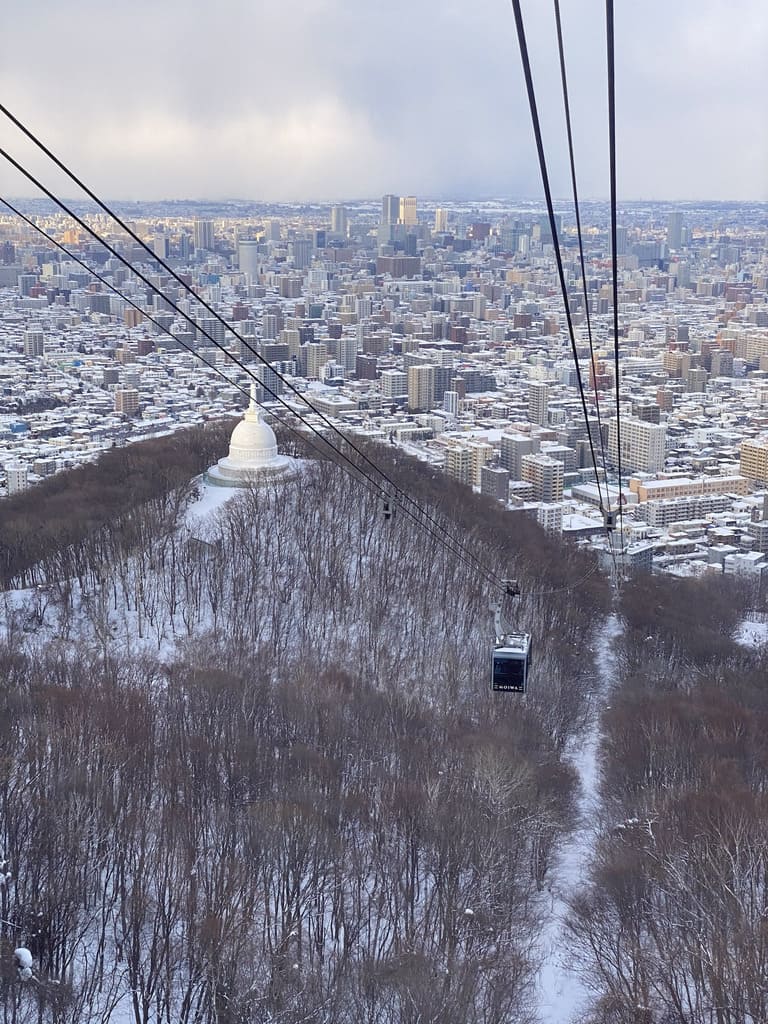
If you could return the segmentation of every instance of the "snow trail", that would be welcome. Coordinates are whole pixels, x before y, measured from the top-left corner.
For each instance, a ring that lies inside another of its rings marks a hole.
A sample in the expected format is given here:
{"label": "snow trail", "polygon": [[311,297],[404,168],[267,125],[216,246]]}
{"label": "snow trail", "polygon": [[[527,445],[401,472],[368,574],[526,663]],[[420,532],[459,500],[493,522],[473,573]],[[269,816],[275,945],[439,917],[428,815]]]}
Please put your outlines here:
{"label": "snow trail", "polygon": [[580,785],[576,827],[563,843],[552,869],[550,918],[543,925],[540,943],[545,956],[539,974],[539,1016],[543,1024],[571,1024],[585,1009],[589,992],[579,975],[569,962],[564,940],[564,922],[567,915],[567,900],[585,879],[596,837],[596,816],[599,805],[599,781],[598,756],[601,712],[615,677],[615,661],[614,642],[623,629],[616,614],[611,614],[606,619],[596,641],[596,662],[598,677],[589,725],[585,733],[577,740],[567,758],[577,773]]}

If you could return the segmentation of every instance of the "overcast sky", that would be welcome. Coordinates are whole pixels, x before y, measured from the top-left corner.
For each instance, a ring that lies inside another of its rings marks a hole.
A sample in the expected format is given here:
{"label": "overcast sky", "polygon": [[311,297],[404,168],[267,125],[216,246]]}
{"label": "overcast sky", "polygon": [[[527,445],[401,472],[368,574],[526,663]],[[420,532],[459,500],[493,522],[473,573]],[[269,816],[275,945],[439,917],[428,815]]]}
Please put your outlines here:
{"label": "overcast sky", "polygon": [[[0,98],[101,195],[111,198],[351,199],[391,192],[437,197],[541,196],[541,190],[510,0],[218,0],[214,3],[197,0],[67,0],[3,0],[0,34]],[[623,199],[768,199],[768,1],[759,0],[616,0],[618,188]],[[608,195],[604,3],[600,0],[562,0],[580,192],[594,198]],[[569,187],[551,0],[529,0],[524,6],[555,196],[567,196]],[[5,122],[0,127],[0,145],[37,172],[45,166]],[[34,190],[2,162],[0,188],[6,195],[32,195]],[[47,169],[45,179],[65,196],[77,193]]]}

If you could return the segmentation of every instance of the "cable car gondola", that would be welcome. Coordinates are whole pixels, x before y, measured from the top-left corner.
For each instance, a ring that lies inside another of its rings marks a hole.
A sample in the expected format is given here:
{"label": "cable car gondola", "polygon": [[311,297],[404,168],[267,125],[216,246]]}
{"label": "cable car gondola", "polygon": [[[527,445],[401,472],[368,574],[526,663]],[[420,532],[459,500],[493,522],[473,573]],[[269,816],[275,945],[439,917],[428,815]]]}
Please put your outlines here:
{"label": "cable car gondola", "polygon": [[493,691],[511,692],[525,694],[527,690],[527,682],[531,659],[531,635],[526,633],[506,633],[498,638],[493,651],[492,664],[492,677],[491,686]]}
{"label": "cable car gondola", "polygon": [[[502,596],[498,595],[491,600],[491,609],[494,613],[495,634],[496,640],[492,657],[491,690],[497,692],[526,693],[531,659],[531,634],[509,630],[502,617]],[[502,585],[506,597],[519,597],[520,589],[516,580],[504,579]]]}

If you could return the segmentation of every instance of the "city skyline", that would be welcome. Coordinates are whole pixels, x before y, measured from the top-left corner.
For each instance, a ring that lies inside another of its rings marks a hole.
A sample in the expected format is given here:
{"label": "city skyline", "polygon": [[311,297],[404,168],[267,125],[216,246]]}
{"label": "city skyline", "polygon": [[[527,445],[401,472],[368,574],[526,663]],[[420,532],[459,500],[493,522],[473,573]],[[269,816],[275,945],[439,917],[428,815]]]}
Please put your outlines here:
{"label": "city skyline", "polygon": [[[541,191],[510,8],[496,0],[481,0],[469,10],[458,4],[406,6],[400,1],[364,10],[344,0],[319,0],[258,9],[236,0],[214,10],[203,5],[151,7],[143,0],[128,10],[99,8],[90,0],[77,0],[65,9],[46,2],[31,10],[16,2],[0,42],[0,90],[7,105],[101,194],[124,199],[176,197],[282,200],[373,196],[391,192],[439,197],[539,196]],[[734,10],[714,1],[666,6],[654,2],[616,11],[618,187],[621,198],[685,200],[768,200],[768,132],[762,130],[761,98],[768,92],[768,75],[762,58],[768,33],[768,13],[757,0],[745,0]],[[580,190],[584,197],[603,198],[608,192],[603,5],[594,1],[563,13]],[[553,18],[550,8],[528,3],[525,13],[555,195],[568,196],[568,187]],[[5,122],[0,129],[0,143],[62,195],[72,194]],[[2,193],[27,196],[31,187],[5,165],[0,172]]]}

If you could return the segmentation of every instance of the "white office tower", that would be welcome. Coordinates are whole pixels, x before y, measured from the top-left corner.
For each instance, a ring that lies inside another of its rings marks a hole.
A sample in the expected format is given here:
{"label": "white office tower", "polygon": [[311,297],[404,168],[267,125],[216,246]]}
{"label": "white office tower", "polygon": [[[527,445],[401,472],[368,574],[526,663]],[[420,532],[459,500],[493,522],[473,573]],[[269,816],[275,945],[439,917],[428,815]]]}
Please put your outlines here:
{"label": "white office tower", "polygon": [[246,275],[249,284],[254,283],[258,278],[260,272],[261,262],[261,255],[259,251],[259,243],[254,240],[241,240],[238,244],[238,259],[240,271]]}
{"label": "white office tower", "polygon": [[8,463],[5,467],[8,496],[21,492],[27,489],[28,485],[28,467],[21,463]]}
{"label": "white office tower", "polygon": [[549,388],[547,384],[542,382],[531,382],[529,385],[529,400],[528,417],[530,422],[546,427],[548,420],[548,408]]}
{"label": "white office tower", "polygon": [[386,369],[381,372],[380,379],[381,394],[384,399],[391,400],[407,396],[408,392],[408,377],[406,373],[396,369]]}
{"label": "white office tower", "polygon": [[445,391],[443,398],[443,411],[454,418],[458,417],[459,407],[459,394],[455,391]]}
{"label": "white office tower", "polygon": [[609,427],[609,455],[614,466],[618,467],[619,439],[619,431],[621,436],[621,454],[622,472],[635,472],[658,473],[664,469],[666,438],[666,425],[635,419],[621,419],[620,428],[616,419],[611,421]]}
{"label": "white office tower", "polygon": [[434,229],[435,233],[446,233],[448,229],[448,210],[441,208],[435,208],[435,216]]}

